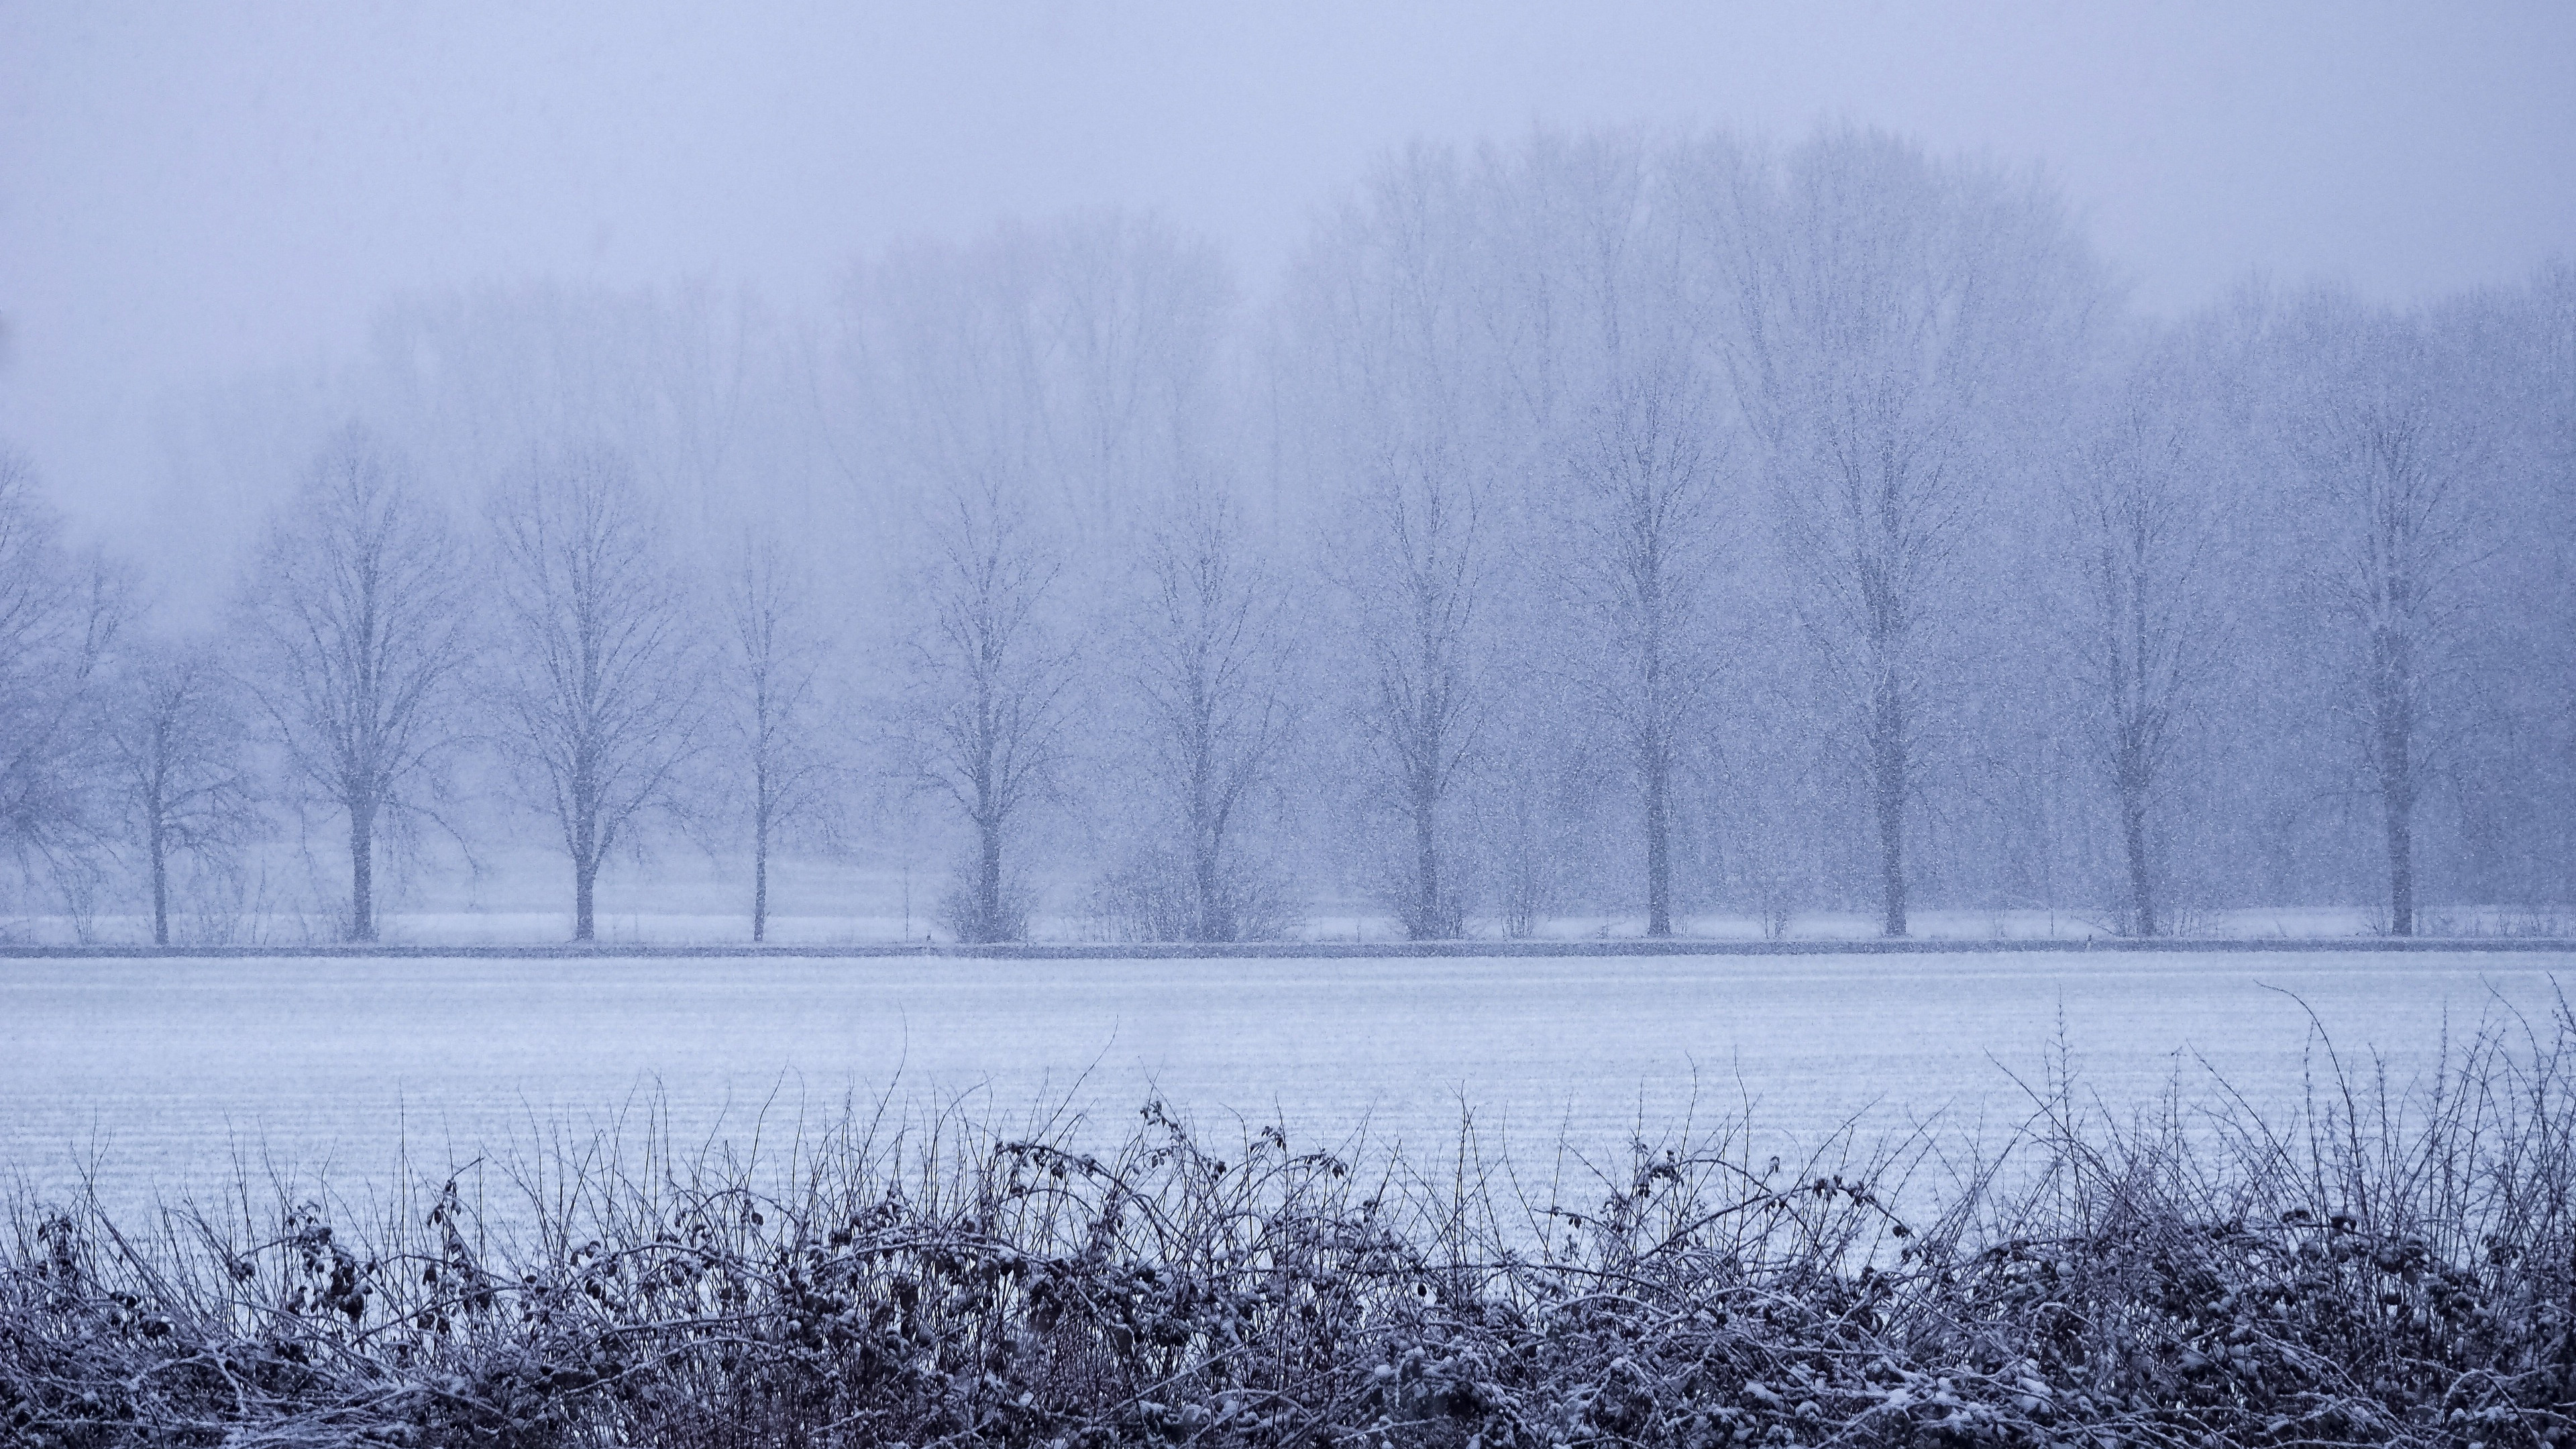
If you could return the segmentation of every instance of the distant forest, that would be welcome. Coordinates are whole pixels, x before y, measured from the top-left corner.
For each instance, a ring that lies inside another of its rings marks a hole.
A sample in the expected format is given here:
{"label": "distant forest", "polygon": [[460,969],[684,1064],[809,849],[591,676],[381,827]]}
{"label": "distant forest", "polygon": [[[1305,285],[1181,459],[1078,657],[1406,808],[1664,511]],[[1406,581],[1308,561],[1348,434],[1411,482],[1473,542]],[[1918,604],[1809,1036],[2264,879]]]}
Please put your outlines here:
{"label": "distant forest", "polygon": [[1218,248],[1150,217],[1097,212],[859,260],[830,306],[790,309],[700,283],[629,292],[529,282],[393,299],[348,355],[303,373],[237,379],[169,402],[164,517],[75,547],[31,458],[0,454],[0,916],[125,922],[183,942],[257,889],[365,941],[396,901],[550,851],[576,938],[592,937],[599,875],[702,853],[765,935],[781,861],[907,871],[945,935],[998,942],[1067,916],[1134,940],[1241,940],[1293,934],[1321,907],[1386,916],[1414,939],[1533,932],[1564,916],[1620,917],[1661,935],[1722,912],[1783,930],[1798,912],[1857,912],[1897,936],[1921,910],[2064,908],[2148,936],[2254,904],[2362,907],[2390,934],[2439,930],[2444,910],[2576,900],[2576,265],[2416,306],[2255,278],[2186,316],[2143,310],[2043,175],[1846,128],[1775,146],[1721,134],[1539,133],[1512,144],[1403,151],[1321,211],[1282,275],[1247,289]]}

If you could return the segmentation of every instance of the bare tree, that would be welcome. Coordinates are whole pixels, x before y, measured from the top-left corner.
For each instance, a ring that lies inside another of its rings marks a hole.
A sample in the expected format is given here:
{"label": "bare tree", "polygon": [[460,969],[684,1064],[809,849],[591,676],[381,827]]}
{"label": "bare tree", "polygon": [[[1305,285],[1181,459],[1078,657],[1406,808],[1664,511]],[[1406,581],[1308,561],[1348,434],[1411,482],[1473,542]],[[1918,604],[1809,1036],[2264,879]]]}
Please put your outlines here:
{"label": "bare tree", "polygon": [[1595,658],[1593,699],[1616,726],[1632,757],[1642,796],[1649,936],[1672,935],[1671,821],[1675,776],[1689,728],[1717,676],[1707,606],[1709,584],[1716,570],[1715,487],[1718,441],[1695,370],[1679,352],[1614,379],[1569,462],[1584,508],[1583,598],[1608,649]]}
{"label": "bare tree", "polygon": [[595,940],[594,899],[598,872],[614,848],[629,843],[644,812],[676,805],[680,768],[702,747],[702,690],[686,590],[623,458],[602,448],[575,448],[540,458],[523,484],[497,497],[494,510],[507,671],[502,697],[512,745],[542,779],[574,874],[574,940]]}
{"label": "bare tree", "polygon": [[[2551,842],[2531,853],[2535,861],[2555,857],[2552,884],[2564,899],[2576,895],[2576,257],[2561,257],[2544,264],[2528,281],[2521,297],[2527,340],[2507,364],[2529,399],[2521,409],[2528,477],[2536,481],[2519,509],[2526,549],[2536,545],[2541,558],[2537,579],[2521,591],[2535,631],[2549,641],[2537,653],[2544,664],[2529,682],[2538,686],[2535,712],[2550,720],[2540,731],[2517,731],[2526,750],[2533,736],[2554,741],[2547,754],[2553,767],[2529,771],[2516,787],[2558,824]],[[2554,792],[2537,783],[2553,773],[2561,784]]]}
{"label": "bare tree", "polygon": [[1150,592],[1137,629],[1135,675],[1147,705],[1147,731],[1184,840],[1195,937],[1204,941],[1235,941],[1244,930],[1244,884],[1231,851],[1248,798],[1272,770],[1292,716],[1286,688],[1289,641],[1285,595],[1276,576],[1248,554],[1231,504],[1210,493],[1186,501],[1146,542]]}
{"label": "bare tree", "polygon": [[95,831],[86,791],[94,770],[89,708],[100,671],[130,611],[127,580],[101,557],[79,560],[61,545],[57,520],[38,494],[33,469],[18,452],[0,446],[0,841],[24,868],[41,859],[61,870],[85,856]]}
{"label": "bare tree", "polygon": [[1410,829],[1413,867],[1398,908],[1410,939],[1453,939],[1463,931],[1463,903],[1456,886],[1444,879],[1443,814],[1476,744],[1481,718],[1472,651],[1484,570],[1474,495],[1439,457],[1394,460],[1359,501],[1376,544],[1368,573],[1345,581],[1356,595],[1371,668],[1364,724],[1392,770],[1399,805]]}
{"label": "bare tree", "polygon": [[950,489],[933,524],[930,569],[922,590],[930,618],[912,645],[912,674],[917,746],[927,779],[954,800],[975,832],[975,853],[951,913],[953,928],[967,942],[988,943],[1017,939],[1025,932],[1025,916],[1004,869],[1013,826],[1048,784],[1057,764],[1073,657],[1055,638],[1042,609],[1060,567],[1017,504],[992,487]]}
{"label": "bare tree", "polygon": [[866,428],[867,446],[836,450],[873,504],[890,512],[928,501],[927,541],[903,571],[921,615],[908,639],[914,779],[954,797],[977,839],[950,911],[952,928],[970,940],[1015,936],[1024,928],[1013,876],[1004,866],[1030,803],[1057,775],[1060,727],[1070,698],[1069,656],[1040,613],[1091,595],[1089,568],[1136,531],[1138,503],[1161,497],[1160,482],[1189,473],[1208,436],[1225,436],[1215,366],[1233,290],[1213,249],[1151,221],[1104,212],[1037,227],[1006,226],[969,245],[900,248],[853,275],[843,351],[852,417]]}
{"label": "bare tree", "polygon": [[1326,570],[1350,608],[1350,630],[1368,663],[1355,674],[1354,717],[1403,830],[1392,894],[1405,929],[1416,940],[1454,937],[1463,930],[1463,902],[1449,821],[1485,716],[1475,678],[1492,585],[1485,502],[1503,447],[1499,417],[1509,410],[1486,315],[1495,298],[1490,269],[1479,252],[1483,196],[1451,153],[1416,148],[1381,168],[1333,219],[1293,275],[1296,387],[1313,389],[1303,446],[1314,449],[1314,469],[1341,482],[1322,517]]}
{"label": "bare tree", "polygon": [[1735,390],[1768,450],[1809,592],[1807,619],[1829,671],[1850,697],[1877,842],[1884,933],[1908,932],[1907,823],[1936,719],[1946,708],[1940,666],[1962,627],[1962,556],[1982,521],[1990,474],[2006,464],[2012,423],[2038,413],[2037,396],[2061,382],[2101,294],[2099,274],[2052,191],[2023,179],[1973,167],[1937,165],[1883,133],[1829,132],[1776,160],[1713,143],[1686,162],[1682,189],[1697,205]]}
{"label": "bare tree", "polygon": [[277,517],[248,581],[244,614],[252,655],[245,676],[291,767],[347,820],[352,887],[348,938],[364,942],[377,938],[377,846],[387,831],[436,815],[449,759],[465,737],[456,686],[468,656],[469,572],[444,515],[412,486],[400,464],[364,429],[351,425],[329,440],[296,501]]}
{"label": "bare tree", "polygon": [[[1649,935],[1671,935],[1676,784],[1690,727],[1715,678],[1711,595],[1719,572],[1717,472],[1727,429],[1685,283],[1683,239],[1656,154],[1640,136],[1618,133],[1565,137],[1541,134],[1523,148],[1483,154],[1478,176],[1495,200],[1481,225],[1502,265],[1485,344],[1507,359],[1493,377],[1510,402],[1497,431],[1542,439],[1534,473],[1557,492],[1538,513],[1551,525],[1547,554],[1564,560],[1555,616],[1501,621],[1499,632],[1530,642],[1562,630],[1574,691],[1614,736],[1637,790]],[[1510,812],[1512,834],[1525,834],[1530,812],[1522,802]]]}
{"label": "bare tree", "polygon": [[732,721],[731,763],[743,786],[752,829],[754,873],[752,939],[765,942],[769,903],[769,863],[776,836],[822,804],[829,776],[828,762],[817,746],[814,693],[823,658],[822,641],[813,633],[811,584],[773,538],[746,540],[733,570],[727,597],[730,629],[725,666]]}
{"label": "bare tree", "polygon": [[2425,788],[2450,742],[2440,702],[2465,691],[2458,654],[2467,573],[2482,556],[2469,480],[2479,443],[2459,408],[2442,398],[2444,359],[2416,319],[2368,316],[2351,304],[2318,298],[2303,334],[2313,365],[2291,426],[2290,443],[2329,525],[2308,551],[2307,582],[2349,637],[2346,707],[2380,812],[2392,934],[2410,936],[2416,929],[2415,820]]}
{"label": "bare tree", "polygon": [[2228,643],[2229,627],[2212,575],[2221,531],[2209,478],[2213,461],[2195,444],[2194,421],[2174,359],[2152,356],[2134,365],[2080,451],[2065,492],[2085,604],[2080,620],[2078,654],[2087,672],[2096,755],[2116,799],[2128,880],[2127,930],[2153,937],[2163,929],[2155,835],[2170,765]]}
{"label": "bare tree", "polygon": [[248,727],[237,697],[239,688],[205,647],[164,646],[148,650],[131,668],[107,713],[105,734],[116,766],[115,783],[129,842],[143,849],[150,883],[154,945],[170,944],[171,867],[182,857],[222,866],[257,833],[262,818],[257,785],[247,760]]}

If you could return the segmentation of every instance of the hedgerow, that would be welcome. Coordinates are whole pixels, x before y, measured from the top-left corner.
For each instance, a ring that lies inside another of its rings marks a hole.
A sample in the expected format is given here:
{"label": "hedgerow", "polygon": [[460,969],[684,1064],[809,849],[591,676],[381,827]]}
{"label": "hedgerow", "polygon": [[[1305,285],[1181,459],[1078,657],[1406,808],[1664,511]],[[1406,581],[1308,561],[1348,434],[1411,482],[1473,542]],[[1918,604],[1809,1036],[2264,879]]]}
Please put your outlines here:
{"label": "hedgerow", "polygon": [[2033,1093],[2033,1118],[1996,1152],[1967,1153],[1927,1131],[1862,1152],[1847,1133],[1798,1166],[1754,1161],[1743,1126],[1537,1177],[1467,1135],[1437,1173],[1384,1153],[1301,1149],[1277,1126],[1239,1132],[1223,1151],[1156,1102],[1117,1152],[1088,1154],[1072,1126],[1016,1135],[943,1117],[897,1131],[844,1126],[776,1171],[719,1152],[630,1163],[614,1140],[430,1177],[373,1211],[237,1193],[226,1210],[173,1209],[124,1224],[95,1200],[17,1205],[0,1280],[0,1436],[25,1445],[1299,1445],[1495,1449],[1548,1445],[2553,1445],[2576,1440],[2576,1234],[2572,1233],[2568,1019],[2545,1031],[2503,1022],[2404,1087],[2324,1061],[2308,1102],[2278,1123],[2225,1094],[2115,1118],[2060,1077]]}

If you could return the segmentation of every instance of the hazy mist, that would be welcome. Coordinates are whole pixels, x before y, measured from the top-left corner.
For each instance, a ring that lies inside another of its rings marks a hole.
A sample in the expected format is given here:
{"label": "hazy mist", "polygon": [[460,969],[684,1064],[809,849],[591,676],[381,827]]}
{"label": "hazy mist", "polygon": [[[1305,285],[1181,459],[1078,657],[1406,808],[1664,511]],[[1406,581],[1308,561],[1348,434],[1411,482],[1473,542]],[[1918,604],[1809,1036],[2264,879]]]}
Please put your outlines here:
{"label": "hazy mist", "polygon": [[689,278],[752,283],[785,307],[819,302],[854,260],[904,236],[964,237],[998,220],[1103,205],[1153,210],[1226,246],[1250,291],[1266,292],[1309,218],[1389,146],[1515,136],[1533,124],[1713,124],[1793,135],[1826,118],[1886,126],[1934,147],[2047,166],[2062,182],[2110,260],[2156,308],[2202,304],[2251,268],[2401,301],[2517,276],[2576,232],[2576,16],[2560,5],[1755,5],[1341,4],[1235,8],[1163,4],[346,6],[44,4],[0,6],[0,318],[9,329],[0,430],[35,454],[68,510],[89,525],[123,524],[178,487],[152,434],[167,395],[236,375],[348,357],[377,306],[401,292],[528,277],[619,287]]}
{"label": "hazy mist", "polygon": [[15,6],[0,26],[0,626],[0,823],[17,915],[127,932],[147,893],[190,921],[295,919],[369,938],[379,912],[587,938],[594,895],[716,923],[780,913],[994,941],[1049,930],[1224,940],[1380,923],[1417,939],[1721,919],[1776,934],[1819,912],[1906,934],[1913,911],[2071,911],[2105,929],[2156,935],[2255,907],[2359,911],[2400,934],[2425,910],[2555,905],[2576,889],[2576,570],[2568,556],[2576,417],[2576,14],[2551,6],[1768,7],[981,5],[927,7]]}

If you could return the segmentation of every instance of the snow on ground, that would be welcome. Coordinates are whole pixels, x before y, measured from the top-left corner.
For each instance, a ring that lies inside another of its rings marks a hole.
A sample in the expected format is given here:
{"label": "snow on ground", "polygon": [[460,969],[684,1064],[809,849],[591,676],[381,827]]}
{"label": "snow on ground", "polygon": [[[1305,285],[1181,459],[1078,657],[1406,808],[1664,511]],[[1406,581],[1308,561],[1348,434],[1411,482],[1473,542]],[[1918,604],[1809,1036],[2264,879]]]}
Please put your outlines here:
{"label": "snow on ground", "polygon": [[1069,1103],[1118,1136],[1155,1094],[1230,1135],[1235,1117],[1284,1120],[1295,1141],[1336,1141],[1366,1124],[1420,1157],[1453,1149],[1464,1104],[1487,1136],[1543,1157],[1560,1135],[1596,1151],[1744,1111],[1790,1150],[1859,1113],[1874,1131],[1939,1113],[1947,1131],[2017,1124],[2062,1032],[2086,1090],[2123,1113],[2173,1084],[2206,1093],[2216,1071],[2255,1102],[2284,1107],[2300,1092],[2312,1008],[2350,1064],[2383,1052],[2401,1080],[2431,1062],[2444,1033],[2504,1009],[2545,1017],[2576,952],[2211,954],[1153,961],[438,960],[0,961],[0,1171],[59,1192],[86,1170],[114,1197],[219,1180],[235,1157],[382,1181],[398,1144],[417,1168],[463,1160],[532,1130],[588,1131],[659,1105],[679,1142],[780,1134],[890,1093],[905,1111],[961,1100],[987,1118]]}
{"label": "snow on ground", "polygon": [[[560,943],[572,935],[569,873],[559,856],[532,847],[487,851],[470,871],[454,862],[390,872],[379,924],[384,940],[413,945]],[[833,945],[946,939],[938,915],[949,881],[941,872],[804,857],[783,857],[773,863],[770,940],[787,945]],[[598,886],[596,932],[603,942],[666,945],[740,944],[750,941],[749,870],[740,860],[674,848],[643,862],[621,856],[605,867]],[[181,912],[173,933],[182,943],[305,946],[340,940],[345,864],[327,852],[273,852],[259,863],[257,887],[222,911]],[[2385,929],[2380,913],[2367,907],[2295,906],[2180,912],[2169,927],[2178,935],[2209,939],[2370,936]],[[2114,935],[2115,918],[2100,909],[2064,908],[1917,910],[1910,920],[1915,936],[1934,939],[2081,939]],[[138,881],[102,891],[96,913],[79,917],[19,904],[20,915],[0,911],[0,943],[143,943],[151,934]],[[2576,910],[2490,906],[2432,907],[2423,914],[2425,935],[2576,937]],[[1373,902],[1317,902],[1296,934],[1311,941],[1398,941],[1402,927]],[[1099,941],[1108,933],[1079,907],[1086,893],[1078,881],[1058,880],[1045,893],[1056,909],[1033,920],[1033,936],[1046,941]],[[1642,912],[1556,915],[1537,924],[1539,940],[1641,938],[1646,922]],[[1868,911],[1809,911],[1791,916],[1780,935],[1803,940],[1863,940],[1879,935],[1879,920]],[[1681,934],[1712,939],[1764,940],[1767,924],[1754,914],[1712,911],[1679,919]],[[1506,934],[1499,919],[1471,920],[1470,936],[1497,940]]]}
{"label": "snow on ground", "polygon": [[[394,910],[380,917],[380,939],[393,944],[472,946],[563,942],[572,935],[573,917],[564,910],[500,908],[471,910]],[[2173,934],[2207,940],[2368,938],[2385,933],[2379,913],[2362,907],[2292,906],[2202,912],[2183,919]],[[595,937],[604,944],[737,945],[751,940],[749,914],[700,908],[683,893],[680,902],[659,901],[657,910],[622,901],[597,912]],[[2082,940],[2114,937],[2114,923],[2105,913],[2071,910],[1929,910],[1911,915],[1911,935],[1926,940]],[[773,945],[822,946],[944,941],[950,936],[922,915],[804,912],[773,914],[766,937]],[[213,919],[182,917],[173,926],[179,944],[319,946],[343,937],[338,921],[317,913],[281,913]],[[2419,929],[2426,936],[2576,938],[2576,911],[2473,906],[2426,910]],[[55,915],[0,915],[0,941],[50,945],[143,943],[150,937],[148,916],[102,914],[84,918]],[[1329,909],[1308,917],[1296,938],[1314,942],[1391,942],[1404,940],[1401,925],[1389,915]],[[1531,934],[1537,940],[1570,942],[1643,938],[1646,919],[1641,915],[1565,915],[1544,919]],[[1777,939],[1860,942],[1880,937],[1879,921],[1864,913],[1808,912],[1791,917]],[[1680,918],[1675,927],[1683,938],[1757,942],[1774,936],[1756,916],[1712,913]],[[1045,942],[1092,942],[1112,939],[1089,917],[1060,915],[1033,920],[1031,938]],[[1470,938],[1500,940],[1507,935],[1498,921],[1470,921]]]}

